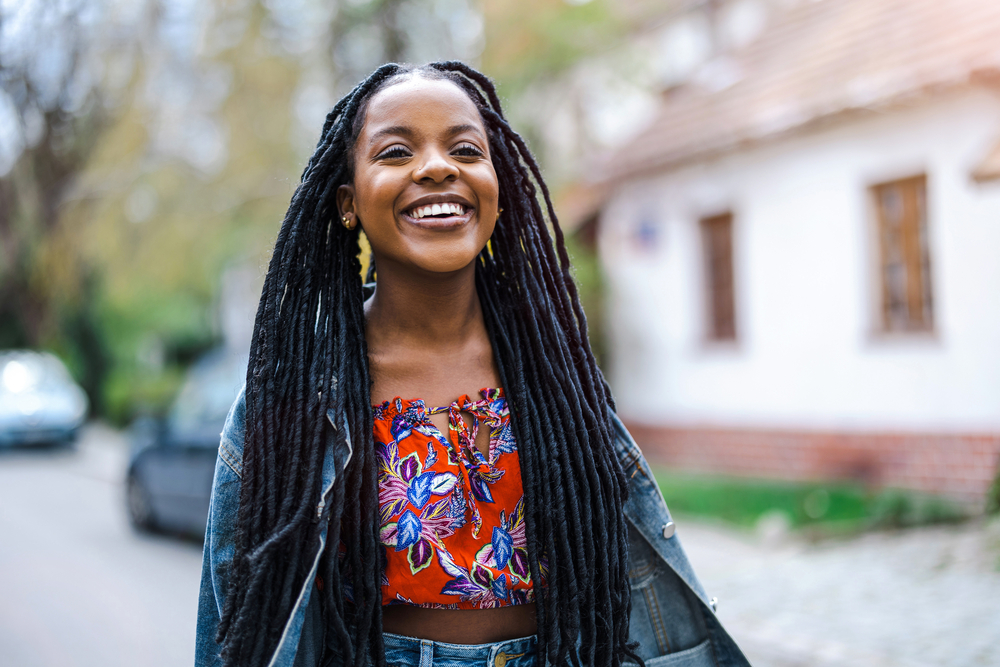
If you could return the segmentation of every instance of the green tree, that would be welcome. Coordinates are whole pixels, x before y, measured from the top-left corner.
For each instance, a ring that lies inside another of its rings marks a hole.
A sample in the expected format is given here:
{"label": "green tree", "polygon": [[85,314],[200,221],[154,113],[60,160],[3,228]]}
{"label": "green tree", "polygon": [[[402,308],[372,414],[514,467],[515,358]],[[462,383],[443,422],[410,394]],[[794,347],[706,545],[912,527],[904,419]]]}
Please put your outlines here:
{"label": "green tree", "polygon": [[[433,4],[399,0],[377,0],[336,5],[315,0],[233,3],[217,0],[183,14],[170,4],[157,5],[142,37],[143,49],[135,54],[128,79],[103,122],[58,209],[58,234],[48,236],[56,264],[78,263],[94,272],[86,302],[109,362],[100,393],[111,416],[122,421],[137,409],[161,410],[175,388],[186,363],[220,338],[216,310],[220,273],[229,263],[252,263],[263,273],[268,253],[303,166],[335,97],[384,60],[422,60],[474,56],[476,42],[463,41],[468,29],[447,23],[457,17],[472,17],[473,33],[481,35],[481,22],[466,0]],[[79,338],[80,332],[63,323],[58,333]],[[78,278],[66,276],[65,283],[80,284]]]}
{"label": "green tree", "polygon": [[[99,408],[99,389],[108,362],[91,306],[99,277],[66,246],[61,211],[109,121],[108,107],[115,101],[115,88],[100,86],[94,71],[111,62],[101,44],[124,24],[117,20],[106,21],[98,7],[81,3],[39,2],[7,5],[0,10],[0,125],[7,129],[0,144],[0,347],[46,347],[59,349],[68,357]],[[121,54],[130,51],[127,39],[120,44]],[[132,17],[140,24],[144,20],[141,11]],[[39,43],[45,43],[45,52],[39,53]]]}

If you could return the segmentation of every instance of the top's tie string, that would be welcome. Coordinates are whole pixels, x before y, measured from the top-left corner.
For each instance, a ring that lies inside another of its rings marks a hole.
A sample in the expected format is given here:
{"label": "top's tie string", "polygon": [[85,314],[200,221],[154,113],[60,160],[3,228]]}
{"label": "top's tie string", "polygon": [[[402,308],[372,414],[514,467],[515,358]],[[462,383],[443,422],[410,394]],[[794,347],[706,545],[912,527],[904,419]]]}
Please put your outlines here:
{"label": "top's tie string", "polygon": [[[500,416],[490,408],[489,401],[485,399],[472,401],[467,398],[461,405],[457,400],[446,406],[435,407],[426,409],[428,415],[439,414],[448,411],[449,419],[449,430],[456,432],[459,447],[471,458],[469,462],[473,465],[490,465],[489,457],[483,455],[475,445],[481,421],[485,421],[488,426],[500,425]],[[473,416],[471,427],[461,417],[463,411]],[[489,450],[492,454],[492,445]]]}

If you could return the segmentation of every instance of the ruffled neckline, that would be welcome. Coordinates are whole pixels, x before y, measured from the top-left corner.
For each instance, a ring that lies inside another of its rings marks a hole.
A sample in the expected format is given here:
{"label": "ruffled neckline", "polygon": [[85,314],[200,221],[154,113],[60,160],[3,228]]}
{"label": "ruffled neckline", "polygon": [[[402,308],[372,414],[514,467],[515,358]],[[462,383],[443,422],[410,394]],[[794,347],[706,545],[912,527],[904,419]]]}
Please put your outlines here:
{"label": "ruffled neckline", "polygon": [[[390,399],[388,399],[379,404],[373,404],[372,407],[375,411],[379,409],[384,410],[394,403],[398,403],[399,407],[397,409],[402,410],[407,406],[411,406],[417,408],[421,414],[426,414],[428,410],[424,399],[417,398],[403,399],[400,395]],[[492,401],[500,398],[504,398],[504,393],[502,388],[492,388],[486,387],[479,390],[482,400]],[[463,394],[449,405],[429,409],[434,412],[447,410],[450,405],[458,404],[460,406],[468,402],[474,402],[468,394]]]}

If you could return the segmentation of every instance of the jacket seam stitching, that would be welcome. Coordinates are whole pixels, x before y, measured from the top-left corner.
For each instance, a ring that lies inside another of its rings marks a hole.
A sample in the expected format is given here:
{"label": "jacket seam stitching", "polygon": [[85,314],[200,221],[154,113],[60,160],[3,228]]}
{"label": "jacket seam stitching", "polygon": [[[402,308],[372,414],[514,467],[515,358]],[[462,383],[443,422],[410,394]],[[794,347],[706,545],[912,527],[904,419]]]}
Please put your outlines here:
{"label": "jacket seam stitching", "polygon": [[641,460],[641,453],[637,453],[631,460],[628,465],[630,466],[635,465],[636,471],[641,473],[647,480],[651,479],[650,473],[646,470],[645,466],[641,465],[640,458]]}
{"label": "jacket seam stitching", "polygon": [[662,615],[655,592],[650,585],[644,592],[647,598],[647,605],[650,610],[651,619],[656,633],[658,646],[663,654],[668,654],[671,652],[670,643],[664,627]]}

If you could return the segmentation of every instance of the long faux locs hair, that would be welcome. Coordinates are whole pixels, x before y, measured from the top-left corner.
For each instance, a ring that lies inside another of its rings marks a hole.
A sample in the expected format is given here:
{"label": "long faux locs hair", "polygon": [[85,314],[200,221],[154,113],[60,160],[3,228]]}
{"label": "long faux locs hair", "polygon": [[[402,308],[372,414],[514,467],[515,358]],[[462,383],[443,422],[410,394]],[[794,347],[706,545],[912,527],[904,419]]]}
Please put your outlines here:
{"label": "long faux locs hair", "polygon": [[[271,259],[255,321],[246,386],[246,426],[236,546],[218,637],[227,666],[255,667],[269,662],[315,559],[323,526],[330,528],[317,570],[326,584],[312,593],[321,596],[327,646],[346,665],[384,664],[381,622],[381,563],[377,470],[363,312],[359,233],[340,226],[335,202],[338,186],[352,181],[352,150],[372,94],[410,75],[448,80],[461,88],[477,106],[487,130],[503,213],[488,244],[476,261],[476,286],[510,410],[524,486],[529,567],[536,597],[540,664],[620,665],[626,657],[641,663],[628,642],[630,602],[627,529],[623,510],[628,484],[614,451],[611,418],[613,399],[595,361],[559,225],[539,169],[522,138],[509,127],[490,79],[459,62],[444,62],[413,69],[393,64],[383,66],[336,104],[328,116],[317,149],[308,162],[280,230]],[[330,436],[343,450],[352,442],[353,456],[321,504],[321,478],[325,445]],[[539,559],[547,559],[548,571],[543,586]]]}

